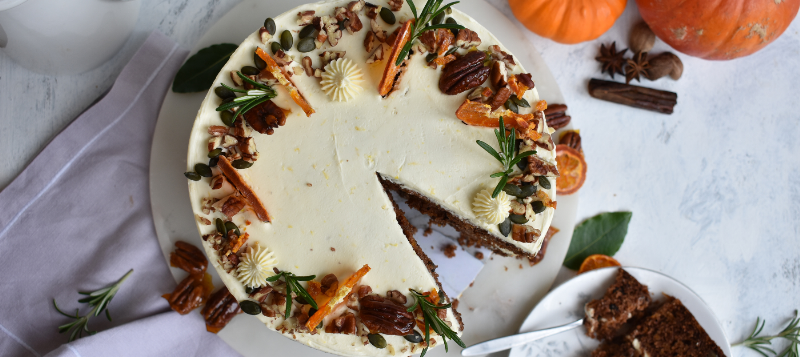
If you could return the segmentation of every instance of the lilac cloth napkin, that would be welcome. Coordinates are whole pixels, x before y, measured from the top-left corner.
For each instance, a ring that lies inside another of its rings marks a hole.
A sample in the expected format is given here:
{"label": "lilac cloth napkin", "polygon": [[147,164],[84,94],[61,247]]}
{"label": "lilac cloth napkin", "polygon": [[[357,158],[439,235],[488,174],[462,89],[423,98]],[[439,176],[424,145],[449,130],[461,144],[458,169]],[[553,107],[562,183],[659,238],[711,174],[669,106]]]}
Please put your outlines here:
{"label": "lilac cloth napkin", "polygon": [[[206,332],[202,317],[196,312],[183,316],[172,311],[161,295],[174,289],[175,285],[156,238],[150,209],[148,175],[152,135],[164,95],[188,52],[159,33],[153,33],[126,66],[105,98],[81,115],[50,143],[35,159],[0,195],[0,261],[2,268],[0,279],[0,355],[5,356],[219,356],[239,356],[216,335]],[[108,306],[114,322],[108,322],[103,315],[90,319],[89,327],[101,333],[67,344],[68,334],[59,334],[56,327],[72,320],[57,313],[51,304],[54,297],[63,310],[73,312],[80,306],[82,315],[88,311],[77,291],[93,291],[117,280],[130,269],[135,270]]]}

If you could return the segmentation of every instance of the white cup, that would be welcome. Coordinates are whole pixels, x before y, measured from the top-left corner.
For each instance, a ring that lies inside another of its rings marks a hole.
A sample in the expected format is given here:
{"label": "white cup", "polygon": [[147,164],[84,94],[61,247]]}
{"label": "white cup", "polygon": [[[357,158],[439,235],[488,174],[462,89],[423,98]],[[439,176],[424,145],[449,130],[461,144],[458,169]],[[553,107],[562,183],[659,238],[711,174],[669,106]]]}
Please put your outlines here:
{"label": "white cup", "polygon": [[0,50],[20,65],[33,71],[46,74],[73,74],[80,73],[96,68],[117,53],[126,41],[134,28],[139,12],[141,0],[0,0]]}

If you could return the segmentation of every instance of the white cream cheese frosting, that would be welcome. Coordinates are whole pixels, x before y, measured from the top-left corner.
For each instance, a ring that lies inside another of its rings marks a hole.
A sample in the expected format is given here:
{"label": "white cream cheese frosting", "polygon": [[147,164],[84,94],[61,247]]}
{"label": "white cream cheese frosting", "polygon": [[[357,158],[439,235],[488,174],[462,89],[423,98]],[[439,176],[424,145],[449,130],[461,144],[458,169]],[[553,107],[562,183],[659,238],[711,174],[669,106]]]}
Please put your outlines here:
{"label": "white cream cheese frosting", "polygon": [[[344,33],[338,45],[326,50],[346,50],[346,57],[361,68],[363,91],[347,103],[331,100],[317,78],[301,74],[290,77],[316,112],[308,118],[292,100],[284,86],[274,86],[279,95],[273,100],[280,107],[291,110],[285,125],[275,129],[274,135],[254,135],[256,146],[261,155],[251,168],[239,170],[263,202],[273,219],[271,223],[262,223],[249,211],[236,215],[232,221],[250,235],[247,245],[259,244],[270,248],[279,259],[276,268],[300,275],[323,276],[331,272],[343,280],[366,263],[373,269],[359,281],[383,296],[391,289],[407,293],[410,287],[421,292],[437,288],[436,282],[416,254],[397,222],[393,207],[376,174],[422,194],[432,201],[509,244],[528,252],[538,252],[542,239],[529,243],[515,241],[499,232],[497,224],[484,223],[472,209],[473,198],[481,190],[495,186],[499,180],[488,177],[498,170],[498,161],[475,144],[475,140],[496,141],[492,128],[465,125],[453,114],[468,94],[443,95],[437,86],[441,71],[429,68],[423,55],[413,55],[397,90],[386,99],[380,97],[377,88],[387,60],[369,64],[363,42],[369,28],[369,19],[361,13],[365,28],[354,34]],[[421,344],[410,343],[401,336],[384,336],[391,348],[378,349],[354,335],[293,332],[286,336],[323,351],[344,355],[388,356],[392,350],[403,356],[421,352]],[[208,126],[222,125],[216,108],[221,102],[210,90],[201,106],[191,134],[187,162],[188,166],[207,161]],[[255,47],[265,48],[256,31],[245,39],[214,81],[231,85],[230,72],[252,64]],[[335,7],[347,5],[348,0],[336,0],[300,6],[274,18],[279,32],[289,28],[296,38],[300,28],[296,23],[298,11],[315,10],[318,16],[332,14]],[[209,259],[234,297],[241,301],[248,298],[244,284],[219,266],[217,251],[205,244]],[[202,214],[202,198],[225,196],[210,189],[207,179],[189,183],[192,208],[196,214],[212,218],[217,216]],[[464,13],[454,9],[451,16],[482,38],[481,50],[496,44],[507,51],[492,34]],[[555,209],[547,208],[531,225],[545,234]],[[294,48],[287,53],[298,61],[308,55],[316,68],[320,68],[319,49],[303,55]],[[258,319],[273,331],[282,325],[283,318],[258,315]],[[406,2],[401,11],[395,13],[399,23],[413,17]],[[555,163],[555,153],[538,148],[538,156],[549,163]],[[539,100],[536,90],[532,88],[524,96],[531,104]],[[449,308],[445,320],[455,327],[460,325]],[[213,232],[215,227],[197,224],[201,235]],[[550,190],[542,189],[555,201],[555,181]],[[526,72],[518,63],[509,73]],[[397,27],[380,22],[389,33]],[[442,344],[439,336],[432,336],[438,346]],[[522,113],[531,109],[520,108]]]}
{"label": "white cream cheese frosting", "polygon": [[237,277],[240,282],[246,286],[253,288],[261,287],[266,285],[266,279],[274,274],[273,267],[275,267],[277,262],[273,254],[269,249],[258,244],[255,244],[248,247],[242,256],[236,271]]}
{"label": "white cream cheese frosting", "polygon": [[356,95],[362,91],[363,75],[355,63],[348,58],[343,58],[331,62],[323,68],[325,69],[321,76],[322,80],[320,82],[322,89],[333,101],[345,102],[353,99]]}
{"label": "white cream cheese frosting", "polygon": [[484,189],[477,194],[473,202],[473,210],[478,218],[489,224],[498,224],[504,221],[508,218],[511,207],[510,197],[506,193],[502,191],[498,193],[497,197],[492,198],[492,190]]}

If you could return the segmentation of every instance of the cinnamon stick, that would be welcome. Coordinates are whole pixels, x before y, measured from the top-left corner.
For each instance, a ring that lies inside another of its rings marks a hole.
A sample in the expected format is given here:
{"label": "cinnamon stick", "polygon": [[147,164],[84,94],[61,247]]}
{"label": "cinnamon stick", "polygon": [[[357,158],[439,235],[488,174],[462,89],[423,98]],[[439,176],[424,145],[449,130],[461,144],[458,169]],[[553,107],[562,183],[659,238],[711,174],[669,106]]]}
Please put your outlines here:
{"label": "cinnamon stick", "polygon": [[672,92],[648,88],[616,82],[596,79],[591,79],[588,86],[588,90],[590,95],[595,98],[616,103],[672,115],[674,106],[677,104],[677,94]]}

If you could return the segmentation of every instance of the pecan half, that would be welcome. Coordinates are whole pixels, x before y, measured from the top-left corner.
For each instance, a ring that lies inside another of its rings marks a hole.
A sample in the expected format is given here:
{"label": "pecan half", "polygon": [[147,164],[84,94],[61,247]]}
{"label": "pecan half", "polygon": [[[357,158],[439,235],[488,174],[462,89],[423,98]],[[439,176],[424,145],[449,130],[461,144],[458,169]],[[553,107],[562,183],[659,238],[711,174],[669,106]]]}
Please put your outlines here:
{"label": "pecan half", "polygon": [[578,151],[582,151],[581,141],[581,135],[576,131],[572,130],[568,131],[561,136],[559,142],[560,144],[564,144]]}
{"label": "pecan half", "polygon": [[528,156],[528,172],[534,175],[538,176],[555,177],[559,177],[557,166],[546,162],[539,158],[535,155],[530,155],[532,156]]}
{"label": "pecan half", "polygon": [[395,12],[400,10],[402,8],[404,0],[389,0],[388,3],[390,10],[395,11]]}
{"label": "pecan half", "polygon": [[404,305],[407,301],[407,297],[399,291],[397,290],[392,290],[387,292],[387,297],[392,300],[400,304]]}
{"label": "pecan half", "polygon": [[284,125],[286,121],[286,117],[284,111],[273,102],[269,100],[254,107],[245,113],[244,117],[247,122],[252,128],[260,133],[271,135],[274,133],[274,129]]}
{"label": "pecan half", "polygon": [[216,333],[226,326],[234,316],[242,312],[235,298],[230,293],[227,287],[223,287],[211,296],[201,312],[206,322],[208,332]]}
{"label": "pecan half", "polygon": [[511,97],[512,93],[510,89],[506,87],[501,87],[497,92],[492,98],[489,103],[491,106],[492,111],[496,110],[505,104],[507,100]]}
{"label": "pecan half", "polygon": [[176,249],[170,255],[170,265],[181,269],[190,274],[203,274],[206,270],[208,262],[205,256],[200,249],[193,245],[182,241],[178,241],[175,243]]}
{"label": "pecan half", "polygon": [[546,121],[548,126],[556,130],[568,125],[571,120],[571,116],[566,115],[565,111],[569,108],[564,104],[550,104],[547,109],[544,110]]}
{"label": "pecan half", "polygon": [[479,46],[482,41],[477,33],[468,29],[464,29],[459,31],[454,44],[458,47],[466,49],[473,47]]}
{"label": "pecan half", "polygon": [[477,87],[484,83],[489,77],[490,68],[483,65],[486,55],[483,51],[474,51],[446,65],[443,70],[439,82],[439,87],[442,92],[450,95],[454,95]]}
{"label": "pecan half", "polygon": [[172,293],[162,295],[168,302],[170,307],[175,311],[182,315],[188,314],[190,312],[201,305],[207,296],[207,292],[203,284],[203,274],[191,274],[181,281]]}
{"label": "pecan half", "polygon": [[405,335],[411,332],[415,324],[414,316],[406,310],[405,306],[399,304],[391,300],[387,300],[377,295],[367,295],[359,300],[361,308],[360,311],[360,317],[365,326],[373,333],[380,333],[390,335]]}
{"label": "pecan half", "polygon": [[235,215],[241,211],[245,206],[246,202],[242,199],[233,195],[231,195],[220,201],[217,203],[218,207],[217,208],[230,220]]}

